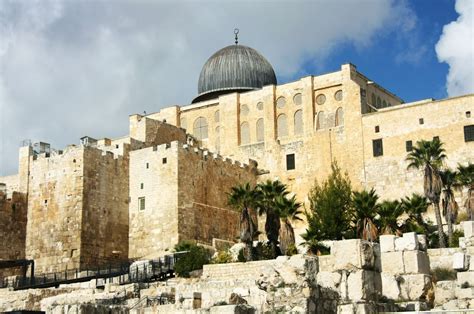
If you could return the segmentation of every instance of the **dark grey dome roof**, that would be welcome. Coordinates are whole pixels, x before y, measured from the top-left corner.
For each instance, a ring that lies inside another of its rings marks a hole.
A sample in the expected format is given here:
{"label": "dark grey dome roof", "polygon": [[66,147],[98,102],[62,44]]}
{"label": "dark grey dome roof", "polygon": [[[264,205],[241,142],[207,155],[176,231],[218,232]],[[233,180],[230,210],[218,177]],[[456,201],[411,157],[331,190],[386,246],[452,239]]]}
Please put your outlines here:
{"label": "dark grey dome roof", "polygon": [[243,45],[230,45],[218,51],[211,56],[204,65],[201,71],[198,83],[198,95],[193,101],[193,103],[214,98],[222,94],[239,91],[247,91],[261,88],[266,85],[277,84],[275,73],[270,63],[258,52],[254,49]]}

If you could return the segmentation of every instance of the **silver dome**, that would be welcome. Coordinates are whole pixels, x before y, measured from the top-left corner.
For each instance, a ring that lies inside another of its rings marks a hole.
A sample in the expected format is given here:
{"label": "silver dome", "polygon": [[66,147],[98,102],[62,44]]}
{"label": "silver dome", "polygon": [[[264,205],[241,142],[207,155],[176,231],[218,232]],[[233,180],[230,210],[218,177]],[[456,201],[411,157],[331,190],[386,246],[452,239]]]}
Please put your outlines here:
{"label": "silver dome", "polygon": [[212,55],[204,65],[201,71],[198,83],[198,95],[193,101],[193,103],[214,98],[226,93],[247,91],[252,90],[259,89],[266,85],[277,84],[275,73],[270,63],[258,52],[254,49],[243,45],[232,45],[221,49]]}

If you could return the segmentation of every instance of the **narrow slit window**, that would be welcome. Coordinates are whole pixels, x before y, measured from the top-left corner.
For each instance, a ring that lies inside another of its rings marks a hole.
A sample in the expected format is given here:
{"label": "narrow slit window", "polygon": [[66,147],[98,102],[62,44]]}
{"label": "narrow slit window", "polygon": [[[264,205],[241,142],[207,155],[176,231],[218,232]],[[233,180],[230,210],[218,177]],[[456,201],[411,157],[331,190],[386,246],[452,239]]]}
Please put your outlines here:
{"label": "narrow slit window", "polygon": [[145,210],[145,197],[141,197],[139,198],[138,199],[139,210]]}
{"label": "narrow slit window", "polygon": [[409,141],[406,141],[406,152],[409,152],[413,150],[413,143],[410,139]]}
{"label": "narrow slit window", "polygon": [[295,168],[295,154],[289,154],[287,155],[286,156],[286,166],[287,170],[294,170]]}
{"label": "narrow slit window", "polygon": [[464,126],[464,134],[465,142],[469,142],[474,141],[474,125],[467,125],[469,126]]}
{"label": "narrow slit window", "polygon": [[373,156],[375,157],[382,156],[383,154],[383,144],[382,139],[375,139],[377,140],[373,140]]}

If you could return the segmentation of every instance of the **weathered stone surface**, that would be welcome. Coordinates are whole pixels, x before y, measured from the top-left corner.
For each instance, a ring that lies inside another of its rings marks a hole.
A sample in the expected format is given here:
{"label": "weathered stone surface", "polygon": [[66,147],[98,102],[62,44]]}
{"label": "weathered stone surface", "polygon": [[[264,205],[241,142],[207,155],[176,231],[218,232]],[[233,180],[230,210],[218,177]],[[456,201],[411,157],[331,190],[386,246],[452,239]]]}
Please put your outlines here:
{"label": "weathered stone surface", "polygon": [[339,289],[340,284],[341,280],[341,274],[338,272],[334,272],[320,271],[322,272],[318,272],[316,277],[317,279],[317,284],[322,287],[330,289],[334,291],[338,291]]}
{"label": "weathered stone surface", "polygon": [[467,254],[459,252],[458,252],[453,255],[453,269],[459,271],[463,271],[469,269],[469,257]]}
{"label": "weathered stone surface", "polygon": [[256,313],[255,308],[246,304],[242,304],[238,305],[229,305],[217,306],[211,307],[209,313],[212,314],[252,314]]}
{"label": "weathered stone surface", "polygon": [[414,301],[425,300],[429,291],[432,287],[431,276],[423,274],[413,274],[409,275],[401,275],[400,285],[401,297],[402,300],[410,301]]}
{"label": "weathered stone surface", "polygon": [[435,305],[442,305],[446,303],[451,300],[456,298],[456,281],[438,281],[435,285]]}
{"label": "weathered stone surface", "polygon": [[395,240],[395,250],[398,251],[413,250],[417,250],[418,248],[418,240],[417,236],[415,232],[411,232],[409,233],[404,233],[402,237],[396,237]]}
{"label": "weathered stone surface", "polygon": [[371,300],[375,300],[375,288],[376,274],[374,271],[366,270],[359,270],[349,274],[347,281],[348,297],[351,300],[355,302]]}
{"label": "weathered stone surface", "polygon": [[352,268],[363,269],[373,269],[375,264],[375,259],[373,250],[373,246],[370,242],[357,239],[353,239],[349,240],[335,241],[331,249],[331,254],[334,258],[334,270],[348,269]]}
{"label": "weathered stone surface", "polygon": [[457,287],[455,291],[456,291],[456,298],[458,299],[462,299],[473,300],[474,298],[474,287],[466,287],[468,288]]}
{"label": "weathered stone surface", "polygon": [[384,273],[381,274],[382,288],[382,295],[389,299],[394,300],[399,300],[400,296],[400,289],[399,284],[395,275]]}
{"label": "weathered stone surface", "polygon": [[458,272],[457,275],[457,285],[460,287],[474,287],[474,271],[467,271],[465,272]]}
{"label": "weathered stone surface", "polygon": [[242,304],[246,304],[248,303],[243,297],[236,293],[232,293],[229,298],[229,304],[233,305]]}
{"label": "weathered stone surface", "polygon": [[466,239],[474,237],[474,221],[463,221],[462,224],[461,222],[464,233],[464,236]]}
{"label": "weathered stone surface", "polygon": [[381,255],[381,260],[382,272],[388,274],[396,275],[397,274],[401,274],[405,273],[405,270],[403,258],[403,252],[399,251],[395,252],[391,252],[383,253]]}
{"label": "weathered stone surface", "polygon": [[427,253],[419,250],[413,251],[403,251],[403,261],[404,265],[405,273],[409,274],[411,273],[415,274],[419,273],[428,274],[430,273],[430,268],[429,259]]}
{"label": "weathered stone surface", "polygon": [[381,253],[390,252],[396,251],[395,250],[395,235],[380,235],[379,239],[380,243],[380,249]]}
{"label": "weathered stone surface", "polygon": [[428,248],[428,242],[426,236],[427,235],[421,234],[417,234],[418,248],[418,249],[422,251],[426,251]]}

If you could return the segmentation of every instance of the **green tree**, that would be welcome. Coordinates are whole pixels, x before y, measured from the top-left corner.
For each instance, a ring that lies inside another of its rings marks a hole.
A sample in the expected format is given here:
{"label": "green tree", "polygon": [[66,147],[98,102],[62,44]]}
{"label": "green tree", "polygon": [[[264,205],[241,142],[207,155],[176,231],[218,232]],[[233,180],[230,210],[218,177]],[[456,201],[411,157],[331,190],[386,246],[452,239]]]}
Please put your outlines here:
{"label": "green tree", "polygon": [[457,173],[448,169],[440,172],[440,176],[443,183],[441,205],[442,203],[443,215],[447,223],[448,229],[448,242],[451,247],[453,240],[453,224],[456,220],[458,211],[458,205],[455,199],[454,194],[453,187],[456,183]]}
{"label": "green tree", "polygon": [[281,221],[281,225],[279,234],[280,244],[280,248],[283,254],[288,255],[288,249],[295,247],[295,236],[293,227],[291,223],[292,221],[301,220],[303,219],[299,216],[303,213],[300,209],[301,203],[297,202],[295,196],[288,199],[287,197],[280,195],[275,200],[275,205]]}
{"label": "green tree", "polygon": [[427,211],[429,204],[426,198],[419,194],[413,193],[412,196],[403,198],[401,202],[401,206],[403,210],[408,216],[405,227],[405,230],[411,232],[415,232],[424,234],[428,236],[428,225],[423,218],[423,214]]}
{"label": "green tree", "polygon": [[464,205],[469,216],[470,220],[474,220],[474,164],[469,162],[467,166],[463,166],[459,163],[457,170],[457,187],[465,187],[468,189],[466,201],[465,201]]}
{"label": "green tree", "polygon": [[443,145],[437,138],[432,141],[427,141],[423,140],[419,141],[412,151],[408,154],[406,159],[409,163],[407,168],[423,169],[424,175],[424,193],[433,205],[436,217],[440,247],[445,248],[446,244],[443,231],[443,226],[439,204],[442,187],[442,183],[439,171],[446,156],[444,153]]}
{"label": "green tree", "polygon": [[399,220],[404,211],[399,201],[395,200],[396,201],[383,201],[380,205],[378,209],[379,216],[380,216],[377,222],[378,224],[380,234],[390,234],[401,235],[401,229],[398,223]]}
{"label": "green tree", "polygon": [[378,196],[373,188],[370,191],[364,190],[360,192],[357,191],[353,192],[352,199],[353,209],[354,207],[353,216],[353,222],[355,226],[356,235],[360,238],[366,240],[371,241],[375,241],[378,235],[378,229],[376,224],[375,219],[378,214],[379,205],[377,204]]}
{"label": "green tree", "polygon": [[306,231],[302,236],[310,250],[315,253],[320,252],[326,248],[321,243],[322,240],[340,240],[346,237],[350,233],[352,212],[351,199],[352,188],[347,173],[343,175],[336,162],[331,165],[332,171],[328,178],[321,184],[315,183],[308,196],[309,200],[309,210],[304,211],[308,225]]}
{"label": "green tree", "polygon": [[210,263],[210,255],[208,251],[203,247],[199,246],[194,243],[190,241],[182,241],[175,246],[175,251],[178,252],[187,251],[187,253],[180,257],[176,262],[174,269],[178,276],[185,277],[189,277],[191,271],[202,269],[204,265]]}
{"label": "green tree", "polygon": [[240,211],[240,239],[242,243],[245,243],[246,247],[246,257],[248,261],[254,260],[253,251],[253,240],[257,232],[257,228],[256,223],[253,218],[253,210],[256,206],[258,202],[259,193],[247,183],[244,185],[240,185],[233,187],[228,195],[228,204],[232,207]]}
{"label": "green tree", "polygon": [[268,180],[257,185],[257,191],[259,194],[259,199],[258,206],[260,215],[266,214],[265,227],[265,232],[270,246],[273,252],[274,257],[281,255],[278,245],[278,240],[281,226],[280,217],[276,203],[276,199],[279,197],[285,197],[288,195],[287,186],[278,180],[272,181]]}

